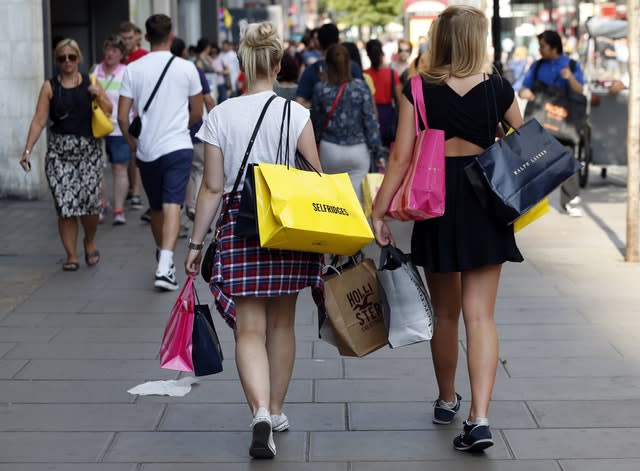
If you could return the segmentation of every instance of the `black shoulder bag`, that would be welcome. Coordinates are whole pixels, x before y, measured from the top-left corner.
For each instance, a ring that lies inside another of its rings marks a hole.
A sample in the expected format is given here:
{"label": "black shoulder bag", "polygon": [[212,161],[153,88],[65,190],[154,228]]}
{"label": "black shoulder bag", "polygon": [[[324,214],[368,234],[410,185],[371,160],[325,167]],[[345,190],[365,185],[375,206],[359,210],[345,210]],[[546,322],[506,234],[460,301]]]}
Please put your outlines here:
{"label": "black shoulder bag", "polygon": [[[228,210],[228,204],[224,203],[222,208],[214,237],[207,249],[201,263],[201,274],[205,282],[209,283],[212,275],[213,260],[217,246],[221,233],[221,229]],[[229,202],[231,202],[237,193],[240,182],[242,180],[251,150],[264,117],[271,102],[278,96],[274,94],[268,100],[265,104],[254,128],[249,142],[247,147],[233,187],[229,197]]]}
{"label": "black shoulder bag", "polygon": [[[164,68],[151,94],[144,107],[142,112],[146,113],[154,97],[157,92],[159,87],[162,82],[165,75],[169,67],[176,56],[173,54]],[[142,124],[140,114],[133,119],[128,128],[128,133],[135,138],[139,138],[141,132]]]}

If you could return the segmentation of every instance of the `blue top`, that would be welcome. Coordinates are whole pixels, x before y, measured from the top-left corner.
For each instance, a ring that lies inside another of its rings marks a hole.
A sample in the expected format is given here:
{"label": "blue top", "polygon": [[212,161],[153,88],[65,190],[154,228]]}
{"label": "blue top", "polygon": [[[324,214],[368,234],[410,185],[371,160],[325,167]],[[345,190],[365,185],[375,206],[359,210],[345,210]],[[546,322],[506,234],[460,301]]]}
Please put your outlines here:
{"label": "blue top", "polygon": [[374,158],[384,157],[385,153],[381,145],[381,141],[379,127],[375,117],[374,105],[368,85],[362,79],[355,79],[347,83],[345,90],[338,103],[332,118],[327,127],[322,129],[323,122],[333,103],[338,92],[339,86],[320,81],[314,85],[312,103],[314,129],[317,139],[340,145],[354,145],[365,143],[372,154]]}
{"label": "blue top", "polygon": [[[324,60],[320,60],[309,66],[305,67],[303,74],[299,81],[296,96],[301,97],[308,101],[311,101],[313,95],[314,87],[320,80],[319,71],[323,70],[326,66]],[[351,62],[351,74],[354,79],[363,79],[362,71],[358,64],[352,61]]]}
{"label": "blue top", "polygon": [[[204,71],[200,68],[196,66],[200,80],[202,88],[202,95],[204,96],[211,92],[209,84]],[[190,135],[193,144],[201,143],[200,139],[194,137],[202,125],[203,121],[201,118],[199,121],[194,124],[190,127]]]}
{"label": "blue top", "polygon": [[[568,89],[569,85],[567,80],[561,77],[560,72],[564,68],[569,67],[570,59],[567,55],[560,55],[557,59],[551,60],[540,60],[532,64],[527,73],[523,82],[522,86],[530,89],[534,88],[534,74],[537,62],[540,62],[540,65],[537,76],[537,80],[547,85],[562,89]],[[577,81],[581,84],[584,84],[584,76],[580,64],[576,62],[575,71],[572,72]]]}

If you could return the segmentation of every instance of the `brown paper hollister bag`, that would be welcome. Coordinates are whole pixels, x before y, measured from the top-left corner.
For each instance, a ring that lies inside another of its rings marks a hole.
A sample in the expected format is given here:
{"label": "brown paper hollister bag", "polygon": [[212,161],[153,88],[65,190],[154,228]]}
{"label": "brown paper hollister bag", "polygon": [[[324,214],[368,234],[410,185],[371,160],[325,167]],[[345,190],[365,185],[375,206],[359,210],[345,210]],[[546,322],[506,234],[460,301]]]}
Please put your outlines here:
{"label": "brown paper hollister bag", "polygon": [[361,357],[378,349],[387,344],[387,336],[383,320],[377,281],[375,263],[370,259],[365,259],[354,266],[346,269],[340,274],[329,274],[324,277],[325,287],[325,304],[327,316],[331,324],[334,340],[340,354],[344,356],[356,356]]}

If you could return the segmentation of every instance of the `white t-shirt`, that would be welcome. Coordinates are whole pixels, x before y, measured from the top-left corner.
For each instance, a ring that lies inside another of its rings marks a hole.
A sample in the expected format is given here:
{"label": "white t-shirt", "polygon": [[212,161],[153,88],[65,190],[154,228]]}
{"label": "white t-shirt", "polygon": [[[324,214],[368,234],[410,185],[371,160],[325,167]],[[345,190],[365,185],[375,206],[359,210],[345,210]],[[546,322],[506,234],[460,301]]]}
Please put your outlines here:
{"label": "white t-shirt", "polygon": [[240,74],[240,69],[239,60],[236,51],[231,50],[229,51],[224,51],[220,52],[219,56],[222,62],[229,70],[229,75],[233,90],[233,91],[237,91],[237,80]]}
{"label": "white t-shirt", "polygon": [[[124,74],[126,67],[124,64],[120,64],[113,70],[111,74],[107,75],[104,69],[104,63],[100,63],[95,66],[94,71],[96,77],[112,104],[112,109],[111,120],[114,127],[113,132],[108,136],[123,136],[117,120],[117,112],[119,93]],[[133,117],[133,108],[130,117],[130,121]]]}
{"label": "white t-shirt", "polygon": [[142,131],[138,141],[137,158],[145,162],[150,162],[177,150],[193,148],[188,127],[189,116],[188,103],[189,97],[202,93],[202,88],[198,73],[194,64],[181,58],[174,58],[147,112],[142,111],[156,84],[164,68],[172,55],[169,51],[154,51],[127,65],[120,90],[120,95],[134,100],[134,104],[141,113]]}
{"label": "white t-shirt", "polygon": [[[239,96],[225,101],[214,108],[209,114],[196,136],[203,141],[220,148],[224,159],[224,192],[228,193],[232,190],[249,141],[264,105],[274,93],[270,90],[256,94]],[[269,106],[254,142],[248,161],[250,163],[276,163],[277,151],[280,140],[280,129],[285,99],[277,97]],[[292,101],[289,137],[290,162],[293,166],[298,139],[309,118],[309,111],[298,103]],[[242,189],[244,179],[240,184],[238,190]],[[287,147],[283,137],[283,149]]]}

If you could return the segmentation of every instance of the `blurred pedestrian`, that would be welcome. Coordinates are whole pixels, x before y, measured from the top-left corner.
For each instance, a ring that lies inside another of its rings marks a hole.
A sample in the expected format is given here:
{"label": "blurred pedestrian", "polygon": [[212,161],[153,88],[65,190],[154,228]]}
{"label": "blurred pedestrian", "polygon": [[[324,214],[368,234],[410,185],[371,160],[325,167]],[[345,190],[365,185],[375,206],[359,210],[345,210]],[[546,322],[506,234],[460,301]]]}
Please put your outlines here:
{"label": "blurred pedestrian", "polygon": [[108,158],[112,166],[113,186],[113,225],[122,225],[126,223],[124,208],[125,199],[129,187],[128,168],[131,157],[129,147],[123,136],[117,121],[117,107],[120,88],[126,67],[122,62],[125,52],[125,44],[119,36],[110,36],[103,44],[103,50],[104,56],[103,61],[96,65],[94,72],[98,81],[105,91],[112,105],[111,119],[114,127],[113,132],[105,138],[105,147]]}
{"label": "blurred pedestrian", "polygon": [[217,91],[217,103],[219,104],[225,101],[228,96],[228,92],[226,84],[227,80],[225,79],[230,73],[229,69],[224,64],[220,56],[220,50],[218,44],[212,44],[210,48],[210,58],[213,70],[215,74],[215,84]]}
{"label": "blurred pedestrian", "polygon": [[392,62],[391,67],[395,70],[398,75],[401,75],[409,66],[411,62],[410,60],[413,48],[412,44],[409,40],[405,39],[400,39],[397,43],[397,53],[396,60]]}
{"label": "blurred pedestrian", "polygon": [[333,45],[326,52],[325,59],[327,75],[327,80],[315,84],[312,101],[312,113],[316,138],[319,142],[320,160],[326,173],[338,173],[347,172],[358,197],[362,203],[361,183],[371,167],[372,158],[375,162],[383,162],[386,154],[381,145],[380,136],[369,88],[363,80],[353,78],[350,71],[350,57],[345,47],[341,45]]}
{"label": "blurred pedestrian", "polygon": [[[540,59],[531,65],[522,83],[522,87],[519,91],[519,96],[529,101],[534,101],[537,93],[548,91],[552,93],[559,91],[564,94],[571,93],[582,94],[584,81],[583,73],[579,63],[569,58],[563,51],[562,39],[556,31],[546,30],[538,36]],[[560,186],[560,205],[566,214],[573,217],[582,217],[579,179],[579,173],[576,173]],[[562,142],[573,150],[578,144],[577,142]],[[525,117],[528,117],[528,108],[525,112]]]}
{"label": "blurred pedestrian", "polygon": [[[235,357],[241,383],[253,415],[250,455],[256,458],[272,458],[277,453],[272,433],[289,429],[289,421],[282,408],[295,362],[295,309],[298,292],[308,286],[312,287],[316,299],[322,299],[321,254],[261,248],[257,238],[239,238],[233,234],[240,201],[240,193],[230,195],[254,127],[265,105],[274,95],[273,89],[283,52],[275,27],[270,23],[249,24],[239,48],[239,53],[247,81],[247,94],[221,103],[209,115],[197,136],[205,142],[205,175],[198,196],[195,221],[185,265],[187,275],[196,276],[199,271],[200,259],[206,233],[221,202],[229,209],[217,221],[217,229],[220,233],[213,264],[213,272],[210,285],[219,312],[234,330],[236,343]],[[316,169],[321,170],[308,110],[294,102],[290,103],[290,131],[281,136],[281,124],[285,100],[275,97],[268,107],[249,157],[249,163],[275,163],[279,143],[284,139],[284,145],[300,151]]]}
{"label": "blurred pedestrian", "polygon": [[[173,258],[176,241],[179,235],[181,206],[184,202],[193,158],[193,146],[189,133],[189,127],[201,119],[203,106],[202,88],[195,64],[184,59],[175,57],[170,50],[174,36],[171,19],[167,15],[157,14],[149,17],[146,22],[146,37],[151,45],[151,52],[127,67],[121,87],[118,110],[118,119],[121,129],[140,170],[144,188],[150,203],[152,232],[156,245],[156,265],[154,286],[161,290],[174,290],[178,288]],[[129,134],[129,111],[135,105],[141,114],[141,132],[138,139]],[[147,111],[142,111],[164,70],[165,74]]]}
{"label": "blurred pedestrian", "polygon": [[[355,43],[351,42],[343,42],[342,44],[347,50],[349,54],[351,61],[355,63],[359,66],[361,70],[364,70],[363,67],[360,51]],[[374,82],[370,75],[366,74],[363,74],[363,78],[367,84],[370,90],[373,98],[376,90]]]}
{"label": "blurred pedestrian", "polygon": [[282,57],[280,71],[277,77],[277,80],[274,86],[274,91],[280,96],[286,99],[295,100],[297,88],[297,80],[299,76],[299,66],[295,59],[290,55],[285,53]]}
{"label": "blurred pedestrian", "polygon": [[402,89],[400,81],[397,72],[390,67],[384,65],[384,54],[381,42],[375,38],[366,43],[366,48],[367,54],[371,62],[371,68],[365,70],[365,74],[369,75],[372,79],[375,86],[375,92],[374,99],[376,106],[381,138],[383,146],[389,148],[395,139],[395,135],[397,123],[397,101]]}
{"label": "blurred pedestrian", "polygon": [[95,266],[101,258],[95,240],[97,231],[103,163],[101,148],[92,134],[91,119],[91,102],[94,97],[103,111],[108,115],[112,110],[111,102],[99,83],[91,84],[89,76],[79,72],[78,67],[82,60],[82,54],[76,40],[65,39],[57,43],[55,50],[55,60],[60,74],[44,82],[41,88],[35,112],[29,130],[21,162],[29,169],[31,150],[50,119],[48,146],[45,162],[45,172],[58,214],[58,228],[66,254],[66,260],[61,268],[66,271],[76,271],[79,267],[77,253],[78,217],[84,231],[83,245],[85,261],[88,266]]}
{"label": "blurred pedestrian", "polygon": [[220,57],[224,66],[225,66],[229,73],[224,75],[227,92],[228,96],[234,96],[234,94],[239,94],[238,78],[241,72],[238,57],[233,45],[230,41],[226,40],[222,42],[222,52],[220,52]]}
{"label": "blurred pedestrian", "polygon": [[[455,385],[459,346],[458,335],[459,316],[462,309],[466,332],[466,347],[471,393],[471,406],[461,434],[452,441],[456,450],[476,452],[493,445],[488,412],[498,364],[498,339],[494,317],[495,305],[502,264],[506,261],[521,262],[522,257],[515,243],[513,228],[497,222],[480,202],[466,178],[464,169],[480,154],[494,143],[500,118],[517,128],[523,123],[513,89],[507,81],[496,75],[487,76],[483,71],[486,55],[487,19],[482,11],[470,6],[458,5],[446,8],[432,24],[426,61],[420,72],[429,127],[445,132],[446,192],[444,216],[414,223],[411,241],[411,260],[424,268],[436,320],[431,348],[439,395],[434,404],[433,424],[450,424],[459,410],[462,398],[456,391]],[[400,123],[393,153],[372,211],[372,222],[377,243],[382,246],[396,243],[383,217],[409,166],[416,138],[413,97],[410,82],[404,88],[400,101]]]}

